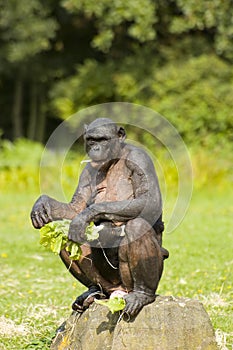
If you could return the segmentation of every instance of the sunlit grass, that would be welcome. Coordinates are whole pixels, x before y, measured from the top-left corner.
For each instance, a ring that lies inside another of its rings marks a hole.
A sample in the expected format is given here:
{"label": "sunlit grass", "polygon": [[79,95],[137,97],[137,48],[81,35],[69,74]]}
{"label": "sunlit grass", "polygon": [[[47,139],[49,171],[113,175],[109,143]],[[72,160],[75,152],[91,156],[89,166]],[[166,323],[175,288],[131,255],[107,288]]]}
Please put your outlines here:
{"label": "sunlit grass", "polygon": [[161,281],[158,292],[167,295],[172,294],[178,296],[185,296],[198,299],[203,303],[210,316],[215,329],[225,333],[226,338],[229,349],[233,339],[233,323],[232,319],[233,309],[233,281],[232,274],[233,260],[232,251],[233,231],[232,233],[233,199],[231,194],[226,190],[216,190],[216,188],[209,189],[195,190],[193,196],[189,210],[184,220],[175,232],[165,236],[164,243],[165,247],[169,249],[170,253],[170,257],[165,263],[165,268],[164,275]]}
{"label": "sunlit grass", "polygon": [[[44,338],[54,331],[59,324],[71,313],[70,305],[79,293],[82,287],[76,282],[66,270],[59,258],[52,254],[43,250],[39,243],[39,232],[33,229],[30,223],[29,215],[32,204],[36,197],[35,193],[9,193],[0,198],[1,209],[0,218],[2,223],[1,232],[0,260],[1,264],[0,279],[0,314],[5,318],[0,317],[0,327],[3,331],[0,334],[0,349],[22,349],[34,339]],[[15,325],[15,333],[12,329],[12,321]],[[47,347],[41,347],[42,350]]]}

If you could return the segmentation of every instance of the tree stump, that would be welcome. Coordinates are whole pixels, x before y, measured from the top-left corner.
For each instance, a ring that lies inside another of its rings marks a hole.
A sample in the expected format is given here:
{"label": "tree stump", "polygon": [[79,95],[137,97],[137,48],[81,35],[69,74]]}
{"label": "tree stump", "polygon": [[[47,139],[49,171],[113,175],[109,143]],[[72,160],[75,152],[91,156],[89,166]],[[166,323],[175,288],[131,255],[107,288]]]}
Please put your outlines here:
{"label": "tree stump", "polygon": [[145,306],[139,314],[133,321],[127,322],[120,318],[120,313],[111,314],[105,306],[94,304],[87,310],[83,314],[73,313],[70,317],[61,327],[51,345],[51,350],[122,350],[120,349],[134,350],[217,350],[213,328],[208,315],[203,306],[199,301],[186,298],[170,297],[157,296],[156,300],[152,304]]}

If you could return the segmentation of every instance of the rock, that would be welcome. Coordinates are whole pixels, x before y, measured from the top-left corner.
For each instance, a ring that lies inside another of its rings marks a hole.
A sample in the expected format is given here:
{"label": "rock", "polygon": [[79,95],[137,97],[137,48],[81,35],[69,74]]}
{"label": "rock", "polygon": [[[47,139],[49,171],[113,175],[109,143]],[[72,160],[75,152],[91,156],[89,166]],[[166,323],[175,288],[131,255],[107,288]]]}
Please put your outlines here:
{"label": "rock", "polygon": [[203,306],[199,301],[186,298],[170,297],[157,296],[155,302],[144,307],[135,320],[128,322],[120,318],[120,313],[111,314],[105,306],[94,304],[81,315],[74,313],[69,318],[62,326],[58,332],[51,346],[52,350],[119,350],[123,349],[134,350],[217,350],[213,328],[208,315]]}

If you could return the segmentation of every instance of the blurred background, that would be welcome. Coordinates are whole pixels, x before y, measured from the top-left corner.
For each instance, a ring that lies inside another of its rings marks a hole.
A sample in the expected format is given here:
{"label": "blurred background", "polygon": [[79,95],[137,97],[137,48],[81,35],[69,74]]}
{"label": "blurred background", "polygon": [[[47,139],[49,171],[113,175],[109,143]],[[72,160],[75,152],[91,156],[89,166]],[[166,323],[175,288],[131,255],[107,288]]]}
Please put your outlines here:
{"label": "blurred background", "polygon": [[[108,102],[131,102],[151,108],[165,117],[172,123],[186,143],[191,154],[197,181],[202,184],[210,180],[207,174],[211,169],[211,178],[225,177],[231,165],[233,129],[233,8],[231,0],[142,0],[116,0],[112,1],[72,0],[34,0],[30,1],[0,0],[0,153],[1,157],[0,169],[39,162],[41,147],[47,140],[56,127],[65,119],[86,107]],[[131,138],[149,147],[154,145],[150,138],[134,130],[130,134]]]}
{"label": "blurred background", "polygon": [[[3,329],[8,330],[0,343],[0,349],[14,349],[24,348],[20,339],[24,334],[24,344],[27,349],[45,349],[50,333],[68,308],[77,293],[77,285],[66,275],[61,277],[62,268],[49,253],[42,251],[38,244],[38,235],[34,233],[29,220],[31,206],[40,193],[39,170],[41,154],[50,135],[61,122],[76,112],[93,105],[109,102],[129,102],[149,107],[162,115],[174,125],[187,145],[192,161],[194,180],[194,191],[189,213],[175,235],[165,238],[165,245],[171,252],[171,256],[166,264],[167,270],[160,288],[161,293],[197,297],[204,301],[216,330],[222,349],[230,348],[233,339],[231,318],[232,312],[232,208],[233,98],[233,11],[232,0],[32,0],[0,0],[0,205],[1,235],[0,256],[1,270],[0,289]],[[166,158],[151,138],[131,129],[130,138],[144,145],[157,155],[164,172],[169,197],[164,208],[165,222],[176,198],[178,177],[176,165]],[[64,167],[62,180],[68,199],[72,194],[76,186],[80,162],[83,156],[80,148],[71,154]],[[43,188],[48,191],[58,176],[55,157],[55,165],[44,169]],[[34,336],[38,347],[30,347]],[[15,273],[20,260],[20,274]],[[68,290],[64,290],[64,284],[69,285]],[[19,327],[25,325],[25,332]],[[16,301],[12,309],[12,300]]]}
{"label": "blurred background", "polygon": [[186,142],[212,148],[216,146],[220,147],[228,142],[232,136],[233,83],[233,10],[231,0],[167,0],[163,1],[141,0],[116,0],[112,1],[72,0],[34,0],[30,1],[0,0],[0,125],[2,138],[13,140],[23,137],[32,140],[44,142],[53,130],[61,121],[84,107],[105,102],[123,101],[141,104],[154,109],[172,122]]}

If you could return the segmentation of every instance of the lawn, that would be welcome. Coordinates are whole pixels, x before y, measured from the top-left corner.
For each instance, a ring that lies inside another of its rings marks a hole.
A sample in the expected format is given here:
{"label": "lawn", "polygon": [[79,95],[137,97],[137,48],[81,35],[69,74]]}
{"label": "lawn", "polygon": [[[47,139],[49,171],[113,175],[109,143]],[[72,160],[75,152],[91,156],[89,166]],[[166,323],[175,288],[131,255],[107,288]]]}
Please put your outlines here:
{"label": "lawn", "polygon": [[[30,210],[34,201],[39,194],[39,190],[35,187],[16,187],[14,192],[12,186],[3,190],[0,199],[1,240],[0,251],[0,299],[0,350],[27,349],[48,349],[51,338],[56,328],[70,315],[72,302],[83,288],[66,270],[59,258],[51,253],[44,250],[39,244],[39,234],[31,225],[29,218]],[[175,231],[164,235],[164,245],[170,252],[170,258],[166,261],[164,273],[158,291],[162,295],[184,296],[200,300],[204,305],[211,318],[214,327],[222,350],[230,349],[233,342],[233,320],[232,247],[233,235],[232,230],[233,196],[228,187],[208,186],[210,187],[195,188],[189,209],[183,221]],[[170,209],[168,199],[164,210],[165,220]]]}

